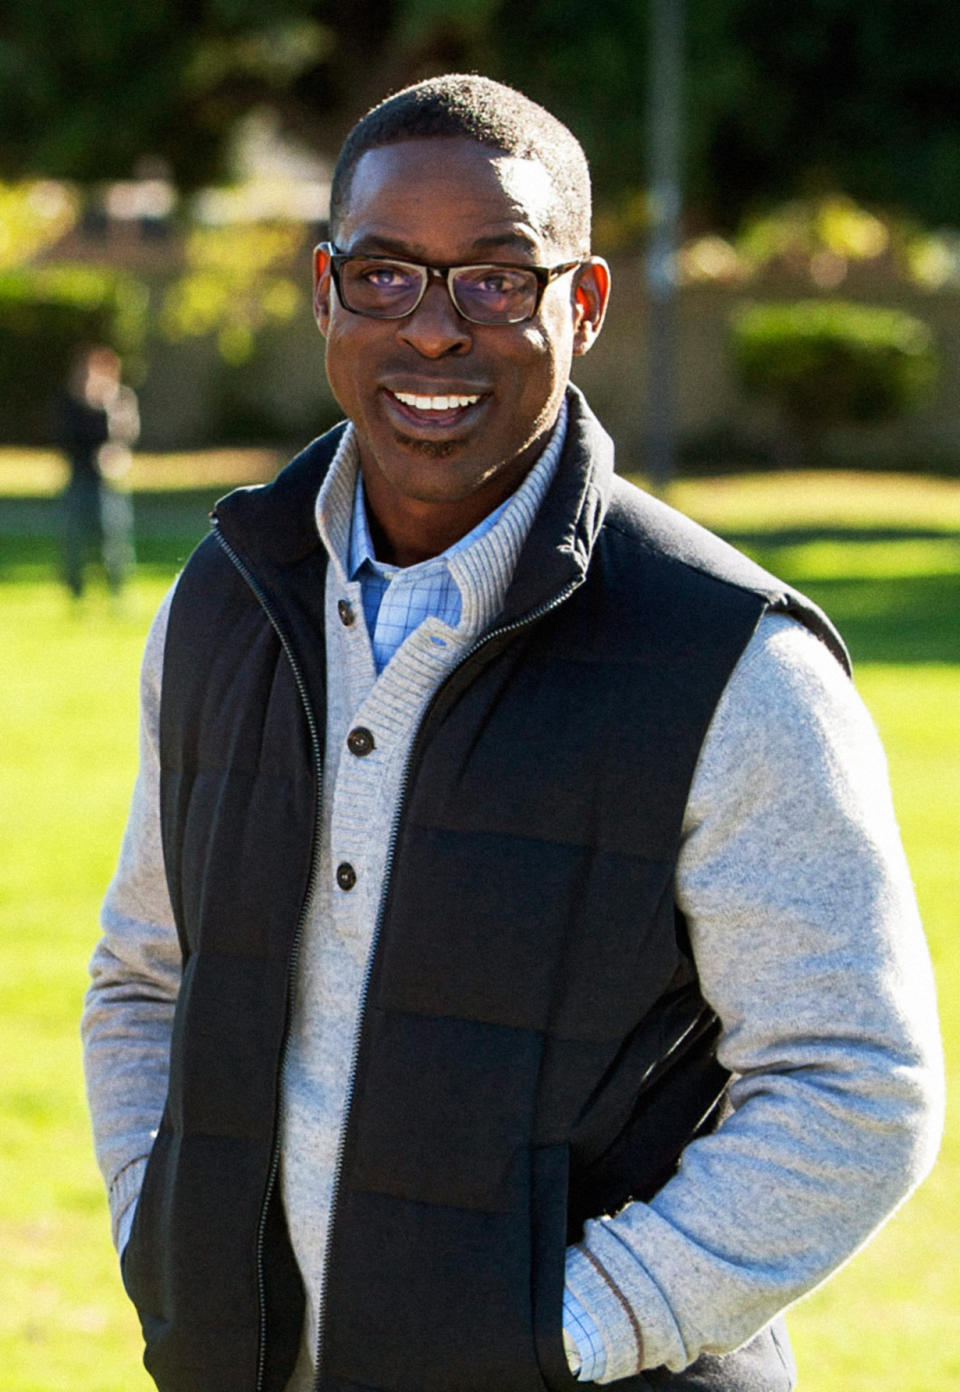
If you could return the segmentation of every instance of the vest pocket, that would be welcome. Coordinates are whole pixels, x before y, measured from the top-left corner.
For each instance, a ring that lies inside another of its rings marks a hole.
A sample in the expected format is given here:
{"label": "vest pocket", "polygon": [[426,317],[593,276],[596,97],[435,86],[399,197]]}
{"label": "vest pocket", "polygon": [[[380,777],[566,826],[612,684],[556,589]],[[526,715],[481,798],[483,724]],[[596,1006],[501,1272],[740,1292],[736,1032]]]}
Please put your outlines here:
{"label": "vest pocket", "polygon": [[[540,1371],[549,1392],[582,1392],[596,1384],[579,1382],[570,1372],[562,1341],[562,1307],[564,1283],[569,1175],[569,1146],[558,1144],[532,1150],[532,1256],[534,1337]],[[793,1392],[797,1375],[782,1319],[777,1319],[740,1350],[719,1357],[704,1355],[687,1369],[675,1374],[663,1367],[644,1371],[610,1385],[617,1392],[654,1392],[655,1388],[670,1388],[672,1392]]]}
{"label": "vest pocket", "polygon": [[[567,1144],[559,1144],[533,1149],[532,1158],[532,1244],[534,1338],[541,1374],[550,1392],[581,1392],[592,1384],[579,1382],[570,1371],[563,1345],[562,1328],[562,1310],[564,1286],[570,1158]],[[649,1387],[644,1378],[637,1376],[616,1384],[635,1392],[642,1392]]]}

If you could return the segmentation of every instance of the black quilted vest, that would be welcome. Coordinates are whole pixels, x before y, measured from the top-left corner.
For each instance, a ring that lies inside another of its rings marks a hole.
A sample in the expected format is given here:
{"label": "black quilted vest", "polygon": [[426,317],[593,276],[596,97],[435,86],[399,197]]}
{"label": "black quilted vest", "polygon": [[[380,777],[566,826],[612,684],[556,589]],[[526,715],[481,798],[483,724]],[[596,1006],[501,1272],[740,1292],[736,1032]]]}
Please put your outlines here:
{"label": "black quilted vest", "polygon": [[[714,1057],[718,1023],[703,1002],[672,888],[682,817],[700,745],[725,682],[766,607],[795,612],[843,657],[842,645],[819,611],[723,544],[612,475],[612,445],[574,392],[565,453],[493,632],[437,692],[412,752],[365,996],[329,1253],[318,1388],[334,1392],[574,1392],[560,1342],[564,1250],[591,1217],[656,1193],[691,1138],[716,1124],[727,1078]],[[162,1392],[282,1392],[295,1358],[304,1300],[278,1197],[277,1099],[297,945],[311,889],[324,723],[323,558],[312,522],[312,500],[339,438],[337,430],[308,448],[269,487],[235,493],[217,507],[218,527],[191,558],[174,597],[165,661],[161,730],[163,846],[185,965],[173,1036],[169,1094],[123,1267],[146,1337],[145,1361]],[[789,1350],[770,1328],[744,1349],[673,1375],[660,1368],[617,1384],[627,1391],[785,1392],[792,1384]]]}

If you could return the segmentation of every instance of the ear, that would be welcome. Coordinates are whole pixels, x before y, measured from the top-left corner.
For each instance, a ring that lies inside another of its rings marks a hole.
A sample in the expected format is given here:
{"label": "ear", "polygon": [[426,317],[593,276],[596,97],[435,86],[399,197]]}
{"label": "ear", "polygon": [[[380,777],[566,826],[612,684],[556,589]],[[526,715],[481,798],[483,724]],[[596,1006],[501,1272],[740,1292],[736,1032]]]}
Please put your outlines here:
{"label": "ear", "polygon": [[606,310],[610,288],[610,272],[607,264],[602,258],[594,257],[588,260],[575,272],[573,297],[574,317],[574,355],[581,356],[589,350],[601,329]]}
{"label": "ear", "polygon": [[330,314],[331,272],[331,256],[325,245],[321,244],[315,247],[313,254],[313,299],[314,315],[320,332],[325,336],[328,330]]}

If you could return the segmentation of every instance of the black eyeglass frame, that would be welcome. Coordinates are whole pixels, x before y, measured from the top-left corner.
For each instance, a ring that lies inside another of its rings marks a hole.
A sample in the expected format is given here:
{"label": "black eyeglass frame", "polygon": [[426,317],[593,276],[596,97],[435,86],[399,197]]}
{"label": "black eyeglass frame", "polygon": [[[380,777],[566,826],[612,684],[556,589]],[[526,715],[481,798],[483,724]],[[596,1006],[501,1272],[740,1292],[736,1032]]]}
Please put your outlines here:
{"label": "black eyeglass frame", "polygon": [[[553,267],[547,267],[518,263],[477,262],[453,266],[422,263],[395,256],[385,255],[342,252],[331,242],[322,242],[315,248],[329,256],[332,277],[341,304],[346,311],[364,317],[387,320],[399,320],[407,317],[417,309],[432,281],[438,279],[445,282],[451,302],[458,315],[467,321],[489,327],[496,327],[528,322],[537,315],[546,287],[562,275],[571,272],[584,264],[582,259],[561,263]],[[457,301],[454,291],[454,278],[458,272],[477,269],[479,267],[527,272],[534,276],[537,284],[536,298],[530,312],[518,319],[498,320],[478,319],[466,313]],[[374,314],[354,308],[345,302],[341,282],[341,267],[350,260],[371,261],[411,268],[424,273],[419,294],[412,306],[399,314]]]}

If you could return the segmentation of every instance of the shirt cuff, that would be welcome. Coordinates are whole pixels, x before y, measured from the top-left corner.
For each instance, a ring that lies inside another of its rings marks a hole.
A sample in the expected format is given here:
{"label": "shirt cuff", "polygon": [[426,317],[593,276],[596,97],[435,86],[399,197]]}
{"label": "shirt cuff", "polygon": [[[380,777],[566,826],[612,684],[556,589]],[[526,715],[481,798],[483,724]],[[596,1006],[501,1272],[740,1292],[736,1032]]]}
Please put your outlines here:
{"label": "shirt cuff", "polygon": [[118,1220],[116,1242],[118,1255],[122,1258],[125,1249],[129,1239],[137,1206],[137,1201],[133,1200]]}
{"label": "shirt cuff", "polygon": [[[587,1247],[585,1242],[566,1248],[565,1288],[589,1314],[604,1350],[603,1369],[594,1374],[594,1381],[608,1383],[637,1374],[645,1364],[644,1357],[644,1341],[638,1317],[615,1280]],[[587,1225],[605,1228],[609,1219]]]}
{"label": "shirt cuff", "polygon": [[127,1164],[115,1178],[109,1190],[109,1203],[111,1214],[112,1232],[115,1248],[120,1256],[129,1237],[137,1201],[140,1194],[147,1165],[148,1156],[144,1155]]}
{"label": "shirt cuff", "polygon": [[606,1352],[599,1329],[591,1315],[571,1291],[565,1287],[563,1301],[563,1341],[570,1371],[580,1381],[596,1381],[603,1376],[606,1366]]}

